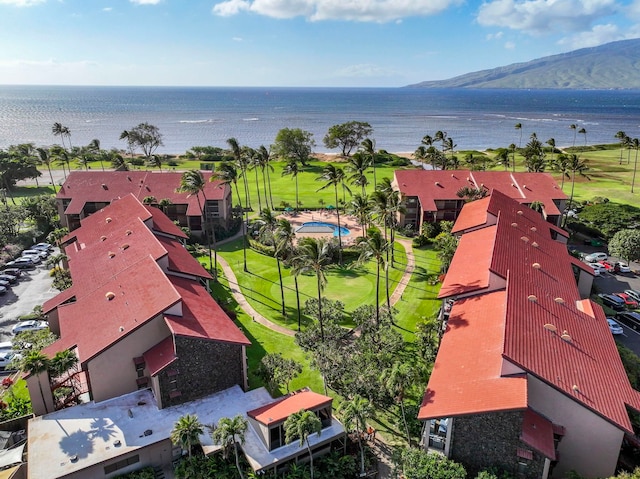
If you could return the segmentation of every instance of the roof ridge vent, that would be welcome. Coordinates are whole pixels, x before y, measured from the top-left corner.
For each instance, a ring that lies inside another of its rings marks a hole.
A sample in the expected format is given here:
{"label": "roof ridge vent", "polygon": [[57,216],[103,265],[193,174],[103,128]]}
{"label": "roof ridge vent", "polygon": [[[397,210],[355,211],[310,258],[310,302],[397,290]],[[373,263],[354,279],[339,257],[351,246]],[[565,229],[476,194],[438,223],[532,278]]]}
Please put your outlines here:
{"label": "roof ridge vent", "polygon": [[108,188],[107,184],[103,183],[101,185],[104,190],[108,190]]}
{"label": "roof ridge vent", "polygon": [[113,300],[115,297],[115,293],[114,293],[110,291],[105,294],[106,299],[109,301]]}
{"label": "roof ridge vent", "polygon": [[534,262],[532,265],[532,267],[535,269],[539,269],[537,270],[541,269],[541,267],[540,263]]}
{"label": "roof ridge vent", "polygon": [[437,181],[436,180],[435,185],[440,187],[441,185],[439,181]]}
{"label": "roof ridge vent", "polygon": [[105,241],[107,238],[106,236],[102,235],[100,238],[101,241]]}
{"label": "roof ridge vent", "polygon": [[112,218],[110,217],[108,217],[105,219],[106,223],[110,223],[112,220]]}
{"label": "roof ridge vent", "polygon": [[129,248],[131,246],[127,243],[126,243],[121,246],[122,250],[125,250]]}
{"label": "roof ridge vent", "polygon": [[537,302],[537,300],[538,300],[536,296],[532,294],[533,295],[530,295],[526,298],[531,302]]}
{"label": "roof ridge vent", "polygon": [[572,390],[577,393],[580,393],[580,390],[578,386],[574,384],[572,387]]}
{"label": "roof ridge vent", "polygon": [[565,300],[561,297],[557,297],[553,299],[555,300],[554,301],[559,304],[565,304]]}
{"label": "roof ridge vent", "polygon": [[125,232],[125,236],[126,235],[128,236],[132,234],[132,230],[126,230]]}
{"label": "roof ridge vent", "polygon": [[108,253],[109,258],[111,258],[115,257],[116,254],[114,252],[110,251]]}
{"label": "roof ridge vent", "polygon": [[516,222],[512,222],[511,225],[513,227],[517,227],[518,225],[518,223]]}
{"label": "roof ridge vent", "polygon": [[520,238],[523,242],[527,243],[529,242],[529,238],[527,236],[523,236]]}
{"label": "roof ridge vent", "polygon": [[561,340],[562,339],[567,342],[571,342],[572,340],[571,336],[569,335],[567,330],[564,330],[561,336]]}
{"label": "roof ridge vent", "polygon": [[534,226],[533,226],[529,229],[533,232],[536,232],[537,230],[538,229]]}
{"label": "roof ridge vent", "polygon": [[531,243],[532,247],[537,248],[539,247],[539,244],[538,243],[534,241],[534,242]]}
{"label": "roof ridge vent", "polygon": [[556,326],[550,323],[548,323],[543,326],[543,327],[547,330],[555,333],[557,330]]}
{"label": "roof ridge vent", "polygon": [[130,183],[132,181],[131,177],[128,175],[127,174],[127,179]]}
{"label": "roof ridge vent", "polygon": [[516,214],[521,215],[523,215],[523,211],[522,210],[518,210],[516,213]]}
{"label": "roof ridge vent", "polygon": [[451,175],[452,178],[457,179],[457,178],[453,172]]}

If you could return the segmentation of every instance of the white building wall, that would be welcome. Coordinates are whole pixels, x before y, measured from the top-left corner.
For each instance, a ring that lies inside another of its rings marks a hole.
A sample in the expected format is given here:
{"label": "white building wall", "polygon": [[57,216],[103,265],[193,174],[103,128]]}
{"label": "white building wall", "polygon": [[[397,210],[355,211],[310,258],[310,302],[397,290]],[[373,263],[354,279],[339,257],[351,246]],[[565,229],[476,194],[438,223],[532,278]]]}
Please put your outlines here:
{"label": "white building wall", "polygon": [[561,393],[540,380],[529,375],[528,380],[529,402],[530,407],[550,420],[554,423],[565,427],[565,434],[558,447],[560,459],[553,471],[552,477],[557,478],[565,477],[566,473],[573,469],[586,478],[612,477],[614,474],[623,438],[624,432],[569,397]]}

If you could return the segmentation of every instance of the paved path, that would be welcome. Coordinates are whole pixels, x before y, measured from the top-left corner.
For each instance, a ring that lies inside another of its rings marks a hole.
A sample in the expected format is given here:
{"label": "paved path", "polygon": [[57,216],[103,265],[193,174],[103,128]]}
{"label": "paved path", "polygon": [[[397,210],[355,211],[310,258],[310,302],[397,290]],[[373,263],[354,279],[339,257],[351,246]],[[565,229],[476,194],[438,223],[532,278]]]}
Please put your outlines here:
{"label": "paved path", "polygon": [[244,312],[251,316],[253,320],[267,327],[272,330],[288,336],[294,336],[296,332],[272,322],[260,314],[250,305],[241,291],[236,277],[233,271],[224,258],[218,256],[218,262],[222,269],[229,283],[230,289],[234,298]]}
{"label": "paved path", "polygon": [[402,296],[410,280],[415,267],[415,258],[413,252],[411,240],[395,240],[404,247],[406,254],[407,261],[404,273],[391,296],[390,301],[393,306],[398,302],[402,300]]}

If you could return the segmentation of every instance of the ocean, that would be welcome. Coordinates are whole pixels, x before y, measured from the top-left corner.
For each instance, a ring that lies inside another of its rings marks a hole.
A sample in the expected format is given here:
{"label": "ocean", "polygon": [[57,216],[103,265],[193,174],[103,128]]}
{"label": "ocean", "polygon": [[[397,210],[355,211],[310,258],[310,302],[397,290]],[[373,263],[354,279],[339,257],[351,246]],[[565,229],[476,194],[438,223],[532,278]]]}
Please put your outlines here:
{"label": "ocean", "polygon": [[[29,141],[43,147],[61,142],[50,130],[56,121],[70,128],[72,146],[87,145],[94,137],[100,140],[102,148],[126,148],[125,142],[119,139],[120,133],[145,121],[159,127],[165,142],[159,153],[182,153],[194,146],[226,146],[226,138],[235,137],[241,145],[255,147],[272,144],[277,133],[281,128],[300,128],[314,134],[316,152],[330,152],[321,142],[330,126],[350,121],[363,121],[371,124],[377,148],[393,152],[413,152],[425,134],[433,136],[437,130],[446,131],[460,150],[506,147],[512,143],[525,145],[530,135],[535,132],[542,142],[554,137],[557,146],[589,144],[617,142],[614,135],[621,130],[631,137],[640,137],[640,91],[492,90],[381,88],[286,88],[156,87],[0,86],[0,148]],[[569,128],[572,123],[586,130],[586,137]],[[517,122],[523,126],[521,130],[514,129]]]}

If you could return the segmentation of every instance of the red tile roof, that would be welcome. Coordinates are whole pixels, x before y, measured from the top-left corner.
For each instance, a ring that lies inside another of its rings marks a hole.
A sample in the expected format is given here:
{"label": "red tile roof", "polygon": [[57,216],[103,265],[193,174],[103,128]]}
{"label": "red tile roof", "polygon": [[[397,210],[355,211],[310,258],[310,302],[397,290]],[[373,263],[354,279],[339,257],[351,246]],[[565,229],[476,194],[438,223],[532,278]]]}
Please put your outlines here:
{"label": "red tile roof", "polygon": [[154,376],[160,372],[166,367],[178,359],[175,353],[175,348],[173,336],[169,336],[143,354],[144,360],[151,376]]}
{"label": "red tile roof", "polygon": [[560,200],[567,199],[566,195],[562,192],[551,175],[546,173],[514,173],[502,171],[435,170],[396,170],[395,175],[396,181],[400,190],[405,196],[418,196],[423,211],[436,211],[436,200],[461,199],[456,195],[459,189],[466,186],[479,188],[483,186],[489,190],[496,189],[519,202],[528,204],[538,200],[544,203],[547,214],[552,215],[560,214],[553,200]]}
{"label": "red tile roof", "polygon": [[464,235],[460,238],[459,245],[440,289],[438,297],[443,298],[479,290],[489,287],[491,272],[490,268],[492,259],[492,245],[495,240],[496,226],[477,230]]}
{"label": "red tile roof", "polygon": [[[542,380],[624,430],[632,431],[625,404],[640,410],[640,394],[632,389],[619,357],[613,338],[610,333],[601,307],[592,303],[590,308],[580,299],[566,245],[551,239],[549,225],[539,214],[514,202],[495,190],[488,207],[499,211],[497,225],[484,228],[495,231],[490,270],[507,279],[504,316],[486,313],[492,302],[465,318],[470,326],[485,321],[499,323],[504,329],[503,357],[530,374]],[[438,371],[438,362],[445,369],[454,368],[435,390],[436,398],[447,385],[455,384],[459,388],[458,373],[464,379],[470,370],[481,368],[479,359],[468,357],[461,361],[457,354],[467,349],[483,333],[480,329],[475,337],[469,338],[450,328],[444,337],[434,371]],[[456,254],[466,258],[479,257],[486,253],[484,249],[491,246],[490,242],[461,242]],[[439,412],[441,417],[459,413],[458,403],[453,403]],[[467,272],[463,271],[458,279],[448,274],[446,280],[449,284],[464,284],[467,279]],[[476,385],[466,385],[465,398],[475,397]],[[446,362],[462,363],[465,370],[460,372]],[[425,398],[431,394],[432,382],[441,376],[431,377]],[[484,303],[490,294],[476,296],[479,303]],[[461,305],[458,300],[452,310],[452,316]],[[485,407],[479,407],[477,412],[484,411]],[[477,235],[477,230],[467,235]]]}
{"label": "red tile roof", "polygon": [[531,409],[527,409],[524,414],[520,439],[526,444],[539,452],[543,455],[551,460],[555,460],[556,457],[554,440],[553,423]]}
{"label": "red tile roof", "polygon": [[488,221],[488,212],[487,208],[490,200],[490,196],[467,203],[460,213],[451,232],[453,234],[483,225]]}
{"label": "red tile roof", "polygon": [[43,304],[42,309],[43,314],[47,314],[62,304],[69,300],[75,296],[75,290],[72,285],[69,289],[64,290],[54,297],[48,300]]}
{"label": "red tile roof", "polygon": [[145,207],[152,215],[153,225],[151,230],[155,231],[179,238],[187,239],[188,235],[186,234],[172,221],[158,208],[151,206],[145,205]]}
{"label": "red tile roof", "polygon": [[[74,171],[68,176],[57,195],[56,199],[72,199],[64,214],[80,214],[86,202],[109,202],[133,193],[141,202],[146,196],[154,196],[159,201],[166,198],[175,204],[188,204],[187,214],[193,216],[200,216],[197,197],[175,192],[180,184],[182,173],[176,172],[122,171],[100,172],[96,171]],[[221,200],[229,193],[229,187],[218,181],[208,182],[213,172],[202,172],[206,182],[204,193],[208,200]]]}
{"label": "red tile roof", "polygon": [[429,419],[495,411],[524,410],[527,406],[527,385],[525,375],[501,377],[503,362],[502,357],[505,329],[505,307],[506,291],[499,291],[488,294],[461,299],[453,305],[448,322],[419,412],[418,419]]}
{"label": "red tile roof", "polygon": [[178,241],[158,236],[156,239],[168,253],[168,269],[171,271],[189,274],[203,278],[212,279],[212,277],[200,263],[194,259],[182,244]]}
{"label": "red tile roof", "polygon": [[67,348],[71,345],[77,345],[78,357],[82,363],[87,361],[147,322],[156,317],[180,301],[181,297],[154,260],[149,256],[144,256],[105,281],[101,281],[91,293],[79,298],[77,302],[64,305],[58,308],[60,323],[61,340],[54,343],[44,351],[51,353]]}
{"label": "red tile roof", "polygon": [[182,316],[166,315],[165,320],[174,335],[191,337],[238,344],[250,345],[251,343],[242,332],[201,285],[191,280],[170,276],[171,281],[182,300]]}
{"label": "red tile roof", "polygon": [[278,423],[284,421],[292,414],[302,410],[315,410],[328,405],[332,403],[332,398],[327,396],[322,395],[309,390],[300,390],[289,394],[271,403],[256,409],[247,412],[247,415],[261,423],[267,425]]}

